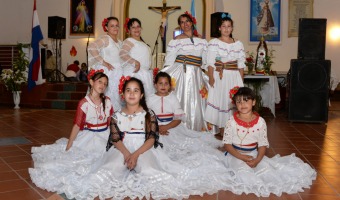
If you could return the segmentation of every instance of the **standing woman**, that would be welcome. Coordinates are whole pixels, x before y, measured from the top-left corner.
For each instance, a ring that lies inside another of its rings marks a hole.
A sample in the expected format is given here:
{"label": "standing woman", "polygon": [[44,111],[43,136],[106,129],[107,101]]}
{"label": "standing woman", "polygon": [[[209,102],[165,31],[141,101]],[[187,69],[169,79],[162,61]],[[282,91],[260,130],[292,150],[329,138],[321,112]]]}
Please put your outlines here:
{"label": "standing woman", "polygon": [[243,44],[238,40],[237,40],[232,37],[233,27],[233,20],[225,14],[222,15],[218,25],[221,37],[210,40],[208,45],[207,62],[209,81],[209,94],[207,102],[207,106],[204,120],[218,127],[220,136],[223,136],[225,124],[233,113],[232,109],[234,108],[231,100],[229,97],[229,91],[236,86],[243,87],[243,79],[245,64],[245,56]]}
{"label": "standing woman", "polygon": [[174,93],[178,99],[186,115],[185,124],[190,129],[198,131],[206,130],[206,124],[204,120],[204,116],[206,104],[207,88],[203,78],[202,66],[204,66],[207,47],[207,41],[198,37],[197,31],[194,27],[196,20],[187,12],[179,16],[178,20],[178,24],[182,30],[182,34],[177,36],[176,38],[170,41],[167,47],[167,52],[164,66],[165,68],[161,71],[168,73],[176,82]]}
{"label": "standing woman", "polygon": [[124,76],[128,76],[135,77],[141,80],[144,86],[146,95],[150,95],[154,93],[153,80],[153,76],[150,70],[151,62],[151,52],[150,48],[144,41],[141,36],[141,31],[142,29],[140,20],[136,18],[130,18],[132,19],[127,18],[124,26],[129,35],[129,37],[123,41],[123,44],[119,54],[124,73]]}
{"label": "standing woman", "polygon": [[115,110],[119,110],[121,107],[121,101],[118,89],[119,80],[123,73],[120,63],[119,57],[119,53],[122,43],[118,38],[119,28],[119,20],[115,17],[109,17],[102,20],[102,25],[103,29],[107,34],[101,36],[96,40],[90,43],[88,48],[89,58],[88,56],[89,67],[88,71],[92,68],[97,69],[95,70],[103,69],[105,74],[109,77],[108,85],[105,95],[109,97]]}

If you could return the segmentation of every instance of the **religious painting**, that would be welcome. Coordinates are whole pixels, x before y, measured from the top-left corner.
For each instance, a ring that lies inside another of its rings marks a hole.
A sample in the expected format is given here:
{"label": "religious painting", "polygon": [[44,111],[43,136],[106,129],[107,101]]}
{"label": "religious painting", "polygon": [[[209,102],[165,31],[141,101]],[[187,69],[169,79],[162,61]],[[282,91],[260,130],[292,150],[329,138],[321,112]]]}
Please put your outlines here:
{"label": "religious painting", "polygon": [[70,0],[70,36],[92,36],[94,35],[95,11],[95,0]]}
{"label": "religious painting", "polygon": [[263,36],[266,42],[275,43],[280,43],[281,41],[281,0],[250,0],[250,42],[256,42],[260,41],[261,37]]}

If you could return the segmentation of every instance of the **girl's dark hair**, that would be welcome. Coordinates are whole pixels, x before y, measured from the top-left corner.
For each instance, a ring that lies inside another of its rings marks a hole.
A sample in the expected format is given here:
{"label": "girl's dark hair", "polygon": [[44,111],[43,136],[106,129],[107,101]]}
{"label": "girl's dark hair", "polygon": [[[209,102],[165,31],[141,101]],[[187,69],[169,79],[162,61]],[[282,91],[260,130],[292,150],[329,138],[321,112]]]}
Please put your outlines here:
{"label": "girl's dark hair", "polygon": [[[91,78],[91,80],[95,81],[103,77],[105,77],[107,79],[107,83],[109,81],[108,76],[102,72],[98,72],[94,74]],[[102,101],[103,106],[103,110],[105,113],[105,101],[106,97],[104,93],[102,93],[101,92],[100,97]],[[92,88],[91,85],[89,85],[90,89]]]}
{"label": "girl's dark hair", "polygon": [[240,87],[237,92],[233,97],[232,99],[235,103],[238,97],[242,97],[244,99],[249,99],[254,100],[256,96],[254,92],[250,88],[246,87]]}
{"label": "girl's dark hair", "polygon": [[131,77],[129,80],[125,81],[124,85],[123,86],[123,91],[125,91],[128,84],[128,83],[132,82],[136,82],[139,85],[140,89],[142,95],[143,93],[143,95],[139,102],[140,104],[146,112],[145,119],[145,129],[147,133],[150,132],[151,124],[151,116],[149,112],[148,105],[147,107],[145,96],[146,96],[145,93],[144,87],[142,81],[134,77]]}
{"label": "girl's dark hair", "polygon": [[157,84],[158,80],[163,77],[163,78],[167,78],[171,88],[171,78],[169,74],[165,72],[161,72],[157,73],[157,74],[154,80],[154,84]]}
{"label": "girl's dark hair", "polygon": [[[132,26],[134,22],[137,22],[140,26],[141,28],[142,26],[141,21],[139,19],[135,18],[132,18],[128,21],[127,26],[129,30]],[[140,36],[141,41],[142,41],[146,44],[142,37]],[[147,45],[149,46],[148,43]]]}
{"label": "girl's dark hair", "polygon": [[[223,22],[228,21],[230,22],[232,27],[234,26],[234,24],[233,20],[229,17],[224,17],[218,20],[218,27],[220,28],[222,26]],[[232,33],[230,33],[230,38],[234,38],[232,36]],[[221,34],[219,31],[219,36],[220,38]]]}

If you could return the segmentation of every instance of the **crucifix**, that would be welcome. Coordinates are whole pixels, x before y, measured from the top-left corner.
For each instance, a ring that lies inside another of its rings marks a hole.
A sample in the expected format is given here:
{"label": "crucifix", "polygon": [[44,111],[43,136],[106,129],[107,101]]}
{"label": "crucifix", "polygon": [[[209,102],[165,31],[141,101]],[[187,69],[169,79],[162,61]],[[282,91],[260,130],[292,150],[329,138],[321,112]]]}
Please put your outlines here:
{"label": "crucifix", "polygon": [[165,4],[167,4],[166,0],[162,0],[163,6],[161,7],[155,7],[149,6],[148,8],[157,12],[160,12],[162,16],[161,17],[161,24],[159,28],[159,33],[157,37],[157,40],[159,35],[161,36],[162,44],[162,52],[165,53],[166,32],[167,20],[167,16],[169,12],[170,11],[174,10],[181,9],[181,6],[169,6],[169,7]]}

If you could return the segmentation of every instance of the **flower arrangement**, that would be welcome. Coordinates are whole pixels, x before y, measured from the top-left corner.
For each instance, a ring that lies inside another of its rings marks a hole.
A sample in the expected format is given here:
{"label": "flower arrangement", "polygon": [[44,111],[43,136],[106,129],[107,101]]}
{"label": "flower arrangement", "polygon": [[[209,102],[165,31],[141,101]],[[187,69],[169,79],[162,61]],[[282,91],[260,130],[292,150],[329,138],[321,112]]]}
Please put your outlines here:
{"label": "flower arrangement", "polygon": [[275,58],[274,56],[274,52],[275,50],[271,48],[272,49],[269,49],[267,54],[264,59],[263,66],[265,73],[265,74],[269,75],[271,72],[271,67],[274,62],[273,63],[273,58]]}
{"label": "flower arrangement", "polygon": [[248,74],[252,74],[254,70],[255,64],[254,53],[252,52],[247,51],[246,54],[246,58],[245,65],[247,66],[248,70]]}
{"label": "flower arrangement", "polygon": [[234,95],[237,93],[240,87],[238,86],[236,86],[232,88],[229,92],[229,96],[233,103],[235,103],[233,100]]}
{"label": "flower arrangement", "polygon": [[90,80],[95,74],[100,73],[104,73],[104,70],[102,69],[97,70],[93,69],[91,69],[88,74],[87,77],[88,81],[90,81]]}
{"label": "flower arrangement", "polygon": [[8,91],[20,91],[21,89],[21,85],[27,83],[28,73],[28,69],[29,61],[26,56],[22,49],[22,48],[27,47],[29,46],[20,43],[17,45],[18,51],[18,58],[14,61],[12,69],[3,69],[1,75],[1,80],[5,85]]}
{"label": "flower arrangement", "polygon": [[126,81],[129,80],[130,80],[131,77],[129,76],[124,77],[126,76],[122,76],[119,81],[119,86],[118,90],[119,88],[119,93],[121,97],[122,101],[124,98],[123,94],[124,90],[123,92],[123,87]]}

